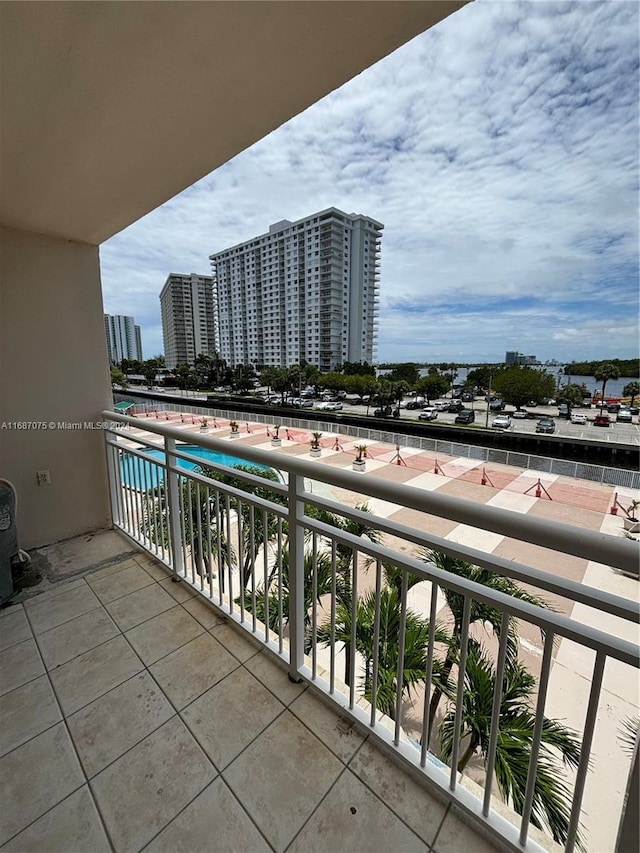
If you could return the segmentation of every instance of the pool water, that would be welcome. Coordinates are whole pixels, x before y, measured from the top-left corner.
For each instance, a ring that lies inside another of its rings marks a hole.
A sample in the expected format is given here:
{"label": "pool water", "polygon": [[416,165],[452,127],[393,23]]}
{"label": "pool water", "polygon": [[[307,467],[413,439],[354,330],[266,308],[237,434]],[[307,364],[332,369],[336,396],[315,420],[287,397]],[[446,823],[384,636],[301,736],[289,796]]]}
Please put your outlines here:
{"label": "pool water", "polygon": [[[120,458],[120,469],[122,484],[144,490],[155,487],[162,483],[164,478],[164,471],[159,465],[125,453]],[[269,466],[251,462],[237,457],[198,446],[184,445],[178,445],[177,449],[201,459],[203,465],[208,463],[235,467],[246,465],[264,471],[269,470]],[[149,458],[164,465],[165,459],[164,451],[156,448],[141,448]],[[178,457],[177,461],[178,467],[193,471],[199,464]]]}

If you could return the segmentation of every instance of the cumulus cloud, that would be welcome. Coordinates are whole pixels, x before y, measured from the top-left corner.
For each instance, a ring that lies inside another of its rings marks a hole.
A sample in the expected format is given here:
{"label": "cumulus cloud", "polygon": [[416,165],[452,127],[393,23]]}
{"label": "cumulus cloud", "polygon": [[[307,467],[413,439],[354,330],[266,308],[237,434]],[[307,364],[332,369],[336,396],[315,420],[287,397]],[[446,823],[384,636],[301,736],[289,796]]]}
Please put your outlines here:
{"label": "cumulus cloud", "polygon": [[297,219],[329,206],[369,214],[385,224],[382,246],[379,358],[384,359],[453,360],[501,360],[506,349],[532,352],[544,358],[632,357],[638,350],[638,5],[632,2],[542,2],[475,2],[381,61],[101,247],[105,307],[108,312],[133,314],[141,325],[146,356],[162,350],[158,295],[169,272],[208,272],[208,255],[265,232],[270,224],[284,218]]}

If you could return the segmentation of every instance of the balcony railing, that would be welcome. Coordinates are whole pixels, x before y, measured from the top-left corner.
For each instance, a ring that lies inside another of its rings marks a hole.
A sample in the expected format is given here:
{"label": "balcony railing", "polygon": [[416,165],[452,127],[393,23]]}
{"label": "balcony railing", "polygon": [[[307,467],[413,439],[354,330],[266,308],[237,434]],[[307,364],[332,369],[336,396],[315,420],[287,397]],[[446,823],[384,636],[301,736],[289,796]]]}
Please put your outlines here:
{"label": "balcony railing", "polygon": [[[639,608],[631,600],[474,547],[467,540],[494,534],[542,548],[550,566],[558,554],[587,559],[623,573],[637,574],[637,542],[348,471],[224,439],[186,433],[180,428],[106,412],[114,427],[105,431],[113,524],[172,569],[174,579],[190,585],[287,663],[292,680],[308,680],[370,731],[488,833],[513,850],[590,848],[583,807],[585,789],[605,766],[593,761],[593,738],[601,719],[603,679],[612,673],[637,689]],[[580,731],[574,733],[546,715],[554,691],[560,690],[556,659],[563,642],[573,649],[589,685]],[[611,830],[608,849],[638,849],[638,826],[636,804],[626,810],[619,796],[619,826]],[[622,792],[638,769],[637,737],[634,756],[599,756]],[[261,475],[204,460],[185,449],[184,442],[261,467]],[[429,517],[454,521],[470,532],[460,543],[429,532]],[[540,647],[527,671],[519,664],[519,635],[531,636],[531,626],[538,632]],[[545,811],[545,786],[559,780],[561,816]],[[411,526],[383,517],[390,503],[414,512]],[[473,779],[463,770],[473,754],[484,759]],[[335,500],[331,487],[360,496],[351,504]],[[148,431],[146,436],[132,436],[122,424]],[[278,471],[276,479],[264,479],[264,471]],[[544,597],[553,597],[555,609],[544,606]],[[584,618],[567,615],[576,605]],[[594,615],[606,615],[606,631]],[[435,712],[447,706],[440,724]]]}

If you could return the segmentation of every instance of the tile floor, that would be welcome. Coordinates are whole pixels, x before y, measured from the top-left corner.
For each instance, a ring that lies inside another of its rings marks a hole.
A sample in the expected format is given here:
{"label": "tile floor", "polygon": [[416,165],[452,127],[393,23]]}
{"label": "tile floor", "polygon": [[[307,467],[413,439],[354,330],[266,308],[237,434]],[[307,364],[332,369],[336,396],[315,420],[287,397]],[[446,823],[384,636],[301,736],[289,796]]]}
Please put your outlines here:
{"label": "tile floor", "polygon": [[273,851],[277,853],[423,851],[488,853],[494,848],[378,750],[366,732],[330,709],[307,687],[291,683],[276,661],[182,586],[171,583],[163,567],[142,554],[77,579],[0,612],[0,846],[3,851],[63,853],[140,850],[171,853]]}

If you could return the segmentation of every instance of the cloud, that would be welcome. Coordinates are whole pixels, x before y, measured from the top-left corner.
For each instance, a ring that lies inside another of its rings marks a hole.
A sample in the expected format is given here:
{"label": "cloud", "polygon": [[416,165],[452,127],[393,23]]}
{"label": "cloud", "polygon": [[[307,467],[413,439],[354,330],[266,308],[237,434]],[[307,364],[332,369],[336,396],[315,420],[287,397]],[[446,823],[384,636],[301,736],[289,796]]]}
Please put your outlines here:
{"label": "cloud", "polygon": [[[506,349],[534,352],[543,358],[576,359],[635,355],[638,351],[638,6],[629,2],[526,3],[478,2],[467,6],[366,71],[101,247],[105,307],[108,312],[133,314],[142,326],[145,355],[161,351],[158,294],[169,272],[209,272],[208,255],[263,233],[280,218],[298,219],[329,206],[366,213],[383,222],[379,355],[381,359],[428,360],[501,360]],[[618,331],[605,334],[599,322]]]}

